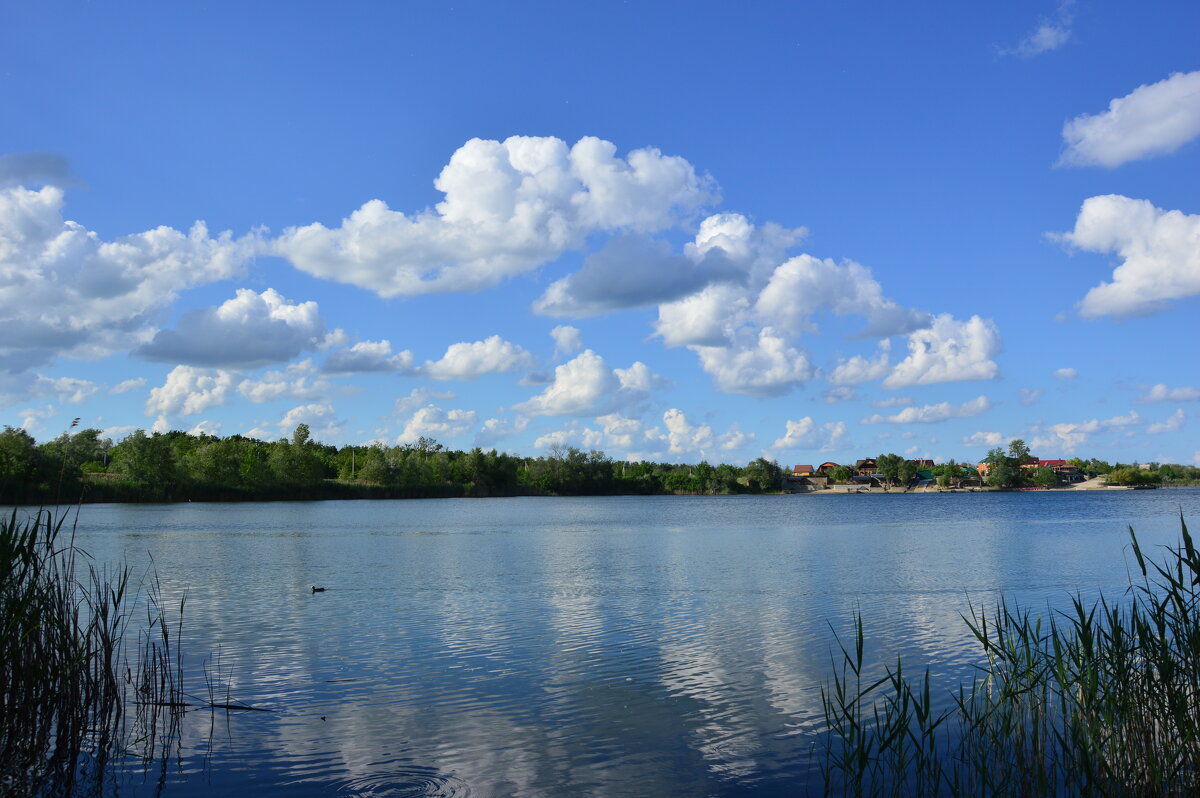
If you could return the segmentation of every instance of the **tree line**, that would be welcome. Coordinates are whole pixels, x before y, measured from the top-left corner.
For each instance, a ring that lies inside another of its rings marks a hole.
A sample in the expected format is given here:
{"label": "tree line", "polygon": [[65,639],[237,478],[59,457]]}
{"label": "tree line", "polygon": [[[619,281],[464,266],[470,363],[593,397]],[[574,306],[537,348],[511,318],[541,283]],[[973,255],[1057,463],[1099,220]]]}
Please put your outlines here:
{"label": "tree line", "polygon": [[[526,457],[490,450],[453,451],[428,438],[392,446],[380,443],[337,447],[312,440],[309,428],[301,423],[290,437],[269,442],[240,435],[226,436],[137,430],[116,444],[95,429],[72,430],[40,445],[24,430],[8,426],[0,434],[0,504],[90,501],[221,501],[290,499],[415,498],[473,496],[658,494],[669,493],[726,494],[771,492],[782,488],[785,472],[777,462],[760,457],[742,466],[702,462],[695,464],[614,461],[601,451],[556,446],[540,457]],[[1110,484],[1200,484],[1200,467],[1153,463],[1151,469],[1078,458],[1068,461],[1087,476],[1106,475]],[[996,448],[987,455],[987,483],[999,487],[1054,486],[1058,477],[1048,468],[1022,468],[1032,459],[1023,440],[1013,440],[1007,450]],[[916,476],[917,464],[894,453],[877,458],[877,476],[893,485],[906,485]],[[978,474],[973,464],[951,461],[933,466],[933,478],[950,487]],[[851,481],[853,470],[841,465],[829,475],[834,483]]]}
{"label": "tree line", "polygon": [[53,503],[83,501],[220,501],[292,499],[421,498],[472,496],[651,494],[663,493],[757,493],[779,489],[784,472],[778,463],[761,457],[745,466],[615,461],[599,450],[585,451],[572,447],[552,447],[546,455],[532,458],[477,448],[467,451],[449,450],[430,438],[392,446],[381,444],[336,447],[312,440],[307,425],[299,425],[291,437],[270,442],[244,436],[135,431],[116,445],[95,429],[72,430],[40,445],[26,431],[8,426],[0,434],[0,503]]}

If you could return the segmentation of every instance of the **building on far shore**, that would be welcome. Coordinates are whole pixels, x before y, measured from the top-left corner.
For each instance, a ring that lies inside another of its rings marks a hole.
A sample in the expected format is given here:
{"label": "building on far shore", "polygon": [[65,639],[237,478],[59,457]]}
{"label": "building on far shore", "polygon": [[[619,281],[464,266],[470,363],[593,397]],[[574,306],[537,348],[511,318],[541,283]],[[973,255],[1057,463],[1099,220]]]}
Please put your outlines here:
{"label": "building on far shore", "polygon": [[806,477],[813,476],[814,470],[812,465],[795,465],[792,474],[795,477]]}

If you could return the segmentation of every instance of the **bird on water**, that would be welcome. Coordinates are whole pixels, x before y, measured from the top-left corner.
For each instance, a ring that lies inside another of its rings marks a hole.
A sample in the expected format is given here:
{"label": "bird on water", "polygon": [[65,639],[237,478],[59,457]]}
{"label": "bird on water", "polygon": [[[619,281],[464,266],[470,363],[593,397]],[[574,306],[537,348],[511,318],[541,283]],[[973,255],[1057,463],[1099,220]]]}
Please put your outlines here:
{"label": "bird on water", "polygon": [[314,585],[313,587],[312,585],[312,592],[314,593],[321,592],[325,592],[326,588],[322,587],[318,587]]}

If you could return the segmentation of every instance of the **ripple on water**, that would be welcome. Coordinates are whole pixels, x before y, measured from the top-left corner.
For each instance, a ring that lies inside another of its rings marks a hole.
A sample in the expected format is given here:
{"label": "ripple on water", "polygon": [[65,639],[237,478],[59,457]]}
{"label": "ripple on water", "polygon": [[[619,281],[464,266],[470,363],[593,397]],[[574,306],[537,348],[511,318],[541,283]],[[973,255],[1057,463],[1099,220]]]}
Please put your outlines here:
{"label": "ripple on water", "polygon": [[348,798],[419,798],[423,797],[464,798],[471,795],[469,785],[463,780],[451,774],[440,773],[434,768],[412,766],[361,777],[343,780],[336,786],[331,794]]}

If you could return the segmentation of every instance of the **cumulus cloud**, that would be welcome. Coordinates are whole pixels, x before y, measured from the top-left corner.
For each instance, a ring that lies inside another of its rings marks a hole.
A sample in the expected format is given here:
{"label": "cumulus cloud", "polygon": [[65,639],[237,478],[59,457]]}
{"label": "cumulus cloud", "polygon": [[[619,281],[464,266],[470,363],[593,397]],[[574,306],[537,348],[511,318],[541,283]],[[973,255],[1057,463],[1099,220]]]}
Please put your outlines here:
{"label": "cumulus cloud", "polygon": [[385,339],[378,341],[365,341],[359,342],[348,348],[334,351],[327,356],[322,366],[322,371],[330,374],[341,375],[360,373],[399,372],[411,372],[414,357],[410,349],[393,354],[391,342]]}
{"label": "cumulus cloud", "polygon": [[769,326],[760,330],[756,337],[743,336],[735,345],[720,347],[696,346],[691,347],[699,356],[702,368],[712,376],[718,389],[724,392],[763,397],[776,396],[786,393],[814,376],[813,370],[806,354],[788,344],[787,340]]}
{"label": "cumulus cloud", "polygon": [[744,274],[719,248],[700,254],[698,261],[672,252],[668,243],[643,236],[624,235],[610,239],[602,249],[588,257],[578,272],[552,283],[532,307],[536,313],[555,316],[589,316],[616,310],[669,302],[689,295],[714,282],[742,280]]}
{"label": "cumulus cloud", "polygon": [[1032,448],[1056,448],[1069,455],[1088,442],[1093,434],[1105,430],[1135,426],[1141,423],[1140,415],[1135,411],[1126,416],[1118,416],[1105,420],[1094,419],[1078,423],[1063,423],[1052,425],[1044,429],[1038,429],[1037,433],[1030,443]]}
{"label": "cumulus cloud", "polygon": [[828,383],[835,385],[852,385],[883,378],[891,368],[889,359],[891,344],[887,338],[879,342],[877,355],[873,358],[868,358],[856,355],[847,360],[840,361],[827,378]]}
{"label": "cumulus cloud", "polygon": [[138,377],[125,380],[112,387],[109,391],[110,394],[122,394],[142,388],[147,384],[147,380],[143,377]]}
{"label": "cumulus cloud", "polygon": [[57,378],[49,378],[39,375],[36,379],[33,392],[37,396],[54,396],[60,403],[73,404],[80,404],[101,389],[91,381],[67,377]]}
{"label": "cumulus cloud", "polygon": [[558,449],[573,448],[590,450],[598,448],[604,444],[604,433],[599,430],[577,424],[573,424],[565,428],[548,432],[536,438],[533,445],[538,449]]}
{"label": "cumulus cloud", "polygon": [[430,404],[417,410],[406,423],[404,429],[397,438],[397,443],[412,443],[422,436],[443,440],[454,438],[467,432],[476,425],[477,413],[472,410],[454,409],[447,411]]}
{"label": "cumulus cloud", "polygon": [[511,420],[496,418],[490,418],[484,421],[475,437],[475,445],[481,447],[489,447],[500,441],[511,437],[524,431],[528,425],[528,419],[522,416],[518,416]]}
{"label": "cumulus cloud", "polygon": [[902,306],[883,295],[882,287],[873,277],[869,269],[850,260],[840,265],[828,259],[818,259],[810,255],[801,255],[790,259],[776,269],[758,297],[754,307],[757,313],[768,322],[793,332],[816,331],[812,318],[819,311],[830,312],[840,316],[855,315],[863,317],[868,322],[861,335],[871,337],[883,337],[907,333],[928,326],[931,320],[929,314]]}
{"label": "cumulus cloud", "polygon": [[315,302],[292,303],[276,291],[269,288],[260,294],[248,289],[238,289],[235,297],[217,307],[194,310],[184,314],[174,330],[161,329],[151,341],[134,350],[133,355],[147,360],[197,366],[236,368],[251,368],[290,360],[305,350],[315,349],[325,336],[325,326]]}
{"label": "cumulus cloud", "polygon": [[172,417],[194,415],[227,402],[235,387],[235,374],[230,371],[198,368],[184,365],[180,365],[171,370],[162,386],[152,388],[145,405],[146,416]]}
{"label": "cumulus cloud", "polygon": [[661,305],[655,327],[656,333],[667,347],[690,345],[701,346],[722,346],[728,344],[733,334],[732,330],[739,325],[739,318],[750,308],[750,301],[742,288],[730,285],[712,285],[693,295],[678,301]]}
{"label": "cumulus cloud", "polygon": [[1000,351],[1000,335],[994,323],[974,315],[968,321],[958,321],[948,314],[941,314],[934,319],[931,327],[911,333],[908,337],[909,356],[900,362],[883,382],[885,388],[894,388],[958,381],[994,379],[999,369],[992,359]]}
{"label": "cumulus cloud", "polygon": [[915,402],[911,397],[901,397],[897,396],[881,400],[872,401],[872,407],[879,408],[902,407],[912,406]]}
{"label": "cumulus cloud", "polygon": [[412,389],[408,395],[395,399],[392,416],[399,417],[411,414],[418,408],[437,401],[442,401],[457,398],[452,391],[435,391],[425,386]]}
{"label": "cumulus cloud", "polygon": [[1096,165],[1113,168],[1130,161],[1173,152],[1200,135],[1200,70],[1188,73],[1175,73],[1157,83],[1140,86],[1124,97],[1112,99],[1106,112],[1080,116],[1064,124],[1063,137],[1067,147],[1058,163],[1068,165]]}
{"label": "cumulus cloud", "polygon": [[534,361],[531,355],[521,347],[502,339],[498,334],[481,341],[456,343],[449,346],[444,356],[437,361],[427,361],[418,372],[436,380],[474,380],[485,374],[513,371],[532,366]]}
{"label": "cumulus cloud", "polygon": [[1164,421],[1148,426],[1146,432],[1153,434],[1158,434],[1170,432],[1176,432],[1182,429],[1186,420],[1186,414],[1182,408],[1178,408],[1174,414]]}
{"label": "cumulus cloud", "polygon": [[980,431],[967,436],[962,439],[962,445],[970,447],[994,447],[1001,446],[1005,439],[1000,432],[994,432]]}
{"label": "cumulus cloud", "polygon": [[846,424],[840,421],[818,425],[811,417],[805,417],[798,420],[786,422],[786,431],[784,436],[774,441],[772,449],[815,449],[821,451],[830,451],[840,448],[846,435]]}
{"label": "cumulus cloud", "polygon": [[1092,288],[1080,303],[1080,315],[1093,318],[1105,315],[1121,317],[1149,314],[1164,309],[1168,301],[1200,294],[1200,216],[1161,210],[1147,201],[1116,195],[1103,195],[1086,199],[1076,220],[1075,230],[1054,237],[1081,249],[1101,253],[1116,252],[1123,262],[1113,271],[1113,280]]}
{"label": "cumulus cloud", "polygon": [[713,445],[713,433],[711,427],[707,425],[693,425],[688,422],[685,415],[681,410],[673,408],[664,412],[663,421],[666,431],[666,438],[668,445],[668,449],[673,455],[687,452],[702,451]]}
{"label": "cumulus cloud", "polygon": [[999,48],[1002,55],[1013,55],[1024,58],[1030,58],[1060,48],[1070,40],[1072,34],[1073,16],[1070,10],[1074,0],[1063,0],[1059,5],[1053,17],[1041,20],[1037,28],[1012,48]]}
{"label": "cumulus cloud", "polygon": [[341,436],[344,424],[336,416],[333,406],[328,402],[319,402],[297,406],[285,413],[279,424],[280,431],[286,435],[291,433],[300,424],[306,424],[310,429],[311,438],[315,440],[324,440]]}
{"label": "cumulus cloud", "polygon": [[555,343],[554,359],[572,355],[583,348],[580,329],[567,325],[558,325],[549,332]]}
{"label": "cumulus cloud", "polygon": [[386,297],[478,289],[532,269],[580,245],[593,233],[609,231],[653,232],[671,227],[716,198],[714,187],[685,160],[650,148],[635,150],[621,159],[612,143],[588,136],[570,147],[557,138],[513,136],[502,142],[473,138],[456,151],[433,185],[445,196],[435,207],[410,215],[391,210],[381,199],[367,202],[332,230],[318,223],[286,230],[274,243],[274,251],[312,275],[364,287]]}
{"label": "cumulus cloud", "polygon": [[527,415],[542,416],[581,415],[611,411],[648,397],[651,390],[664,384],[662,378],[654,374],[642,362],[636,362],[628,369],[610,369],[601,356],[588,348],[572,360],[556,367],[554,380],[538,395],[512,408]]}
{"label": "cumulus cloud", "polygon": [[822,393],[822,397],[826,403],[838,403],[851,401],[857,398],[854,388],[847,386],[839,386],[827,390]]}
{"label": "cumulus cloud", "polygon": [[72,357],[100,357],[142,341],[151,335],[153,318],[184,289],[233,276],[258,247],[256,238],[235,239],[227,232],[212,238],[203,222],[197,222],[187,234],[164,226],[107,242],[79,224],[63,219],[63,191],[53,185],[35,191],[20,187],[0,189],[0,270],[5,276],[0,292],[0,369],[16,374],[49,362],[61,355]]}
{"label": "cumulus cloud", "polygon": [[255,403],[264,403],[283,397],[303,401],[323,399],[334,388],[330,383],[315,376],[317,370],[311,359],[306,359],[281,370],[268,371],[257,379],[243,379],[238,384],[237,389],[240,394]]}
{"label": "cumulus cloud", "polygon": [[1200,389],[1189,387],[1170,388],[1164,384],[1157,384],[1148,388],[1144,394],[1136,401],[1140,404],[1149,404],[1167,402],[1200,401]]}
{"label": "cumulus cloud", "polygon": [[1053,371],[1053,376],[1057,379],[1067,381],[1074,380],[1078,374],[1077,370],[1073,368],[1061,368]]}
{"label": "cumulus cloud", "polygon": [[986,396],[982,395],[959,405],[947,402],[919,407],[909,407],[891,416],[876,414],[862,420],[862,424],[889,423],[934,423],[956,418],[965,418],[978,416],[993,406]]}

